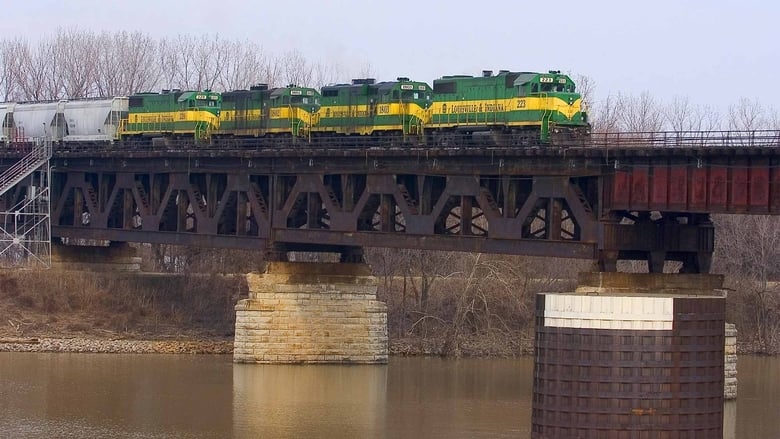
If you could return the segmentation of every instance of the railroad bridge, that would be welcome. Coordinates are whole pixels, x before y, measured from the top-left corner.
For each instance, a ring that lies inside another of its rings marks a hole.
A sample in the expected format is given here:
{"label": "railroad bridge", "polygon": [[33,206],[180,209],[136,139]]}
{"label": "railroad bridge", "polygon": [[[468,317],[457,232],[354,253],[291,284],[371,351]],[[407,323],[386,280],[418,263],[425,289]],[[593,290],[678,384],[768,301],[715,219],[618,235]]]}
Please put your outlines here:
{"label": "railroad bridge", "polygon": [[[282,262],[289,251],[339,252],[344,262],[360,262],[363,246],[413,248],[591,259],[602,272],[616,271],[617,260],[645,260],[651,273],[662,273],[665,261],[680,261],[683,273],[708,273],[716,235],[710,214],[780,214],[780,131],[639,133],[595,134],[589,143],[526,148],[490,147],[400,147],[293,144],[272,147],[259,143],[208,148],[187,144],[140,148],[118,145],[96,148],[54,146],[49,176],[11,172],[24,154],[8,150],[0,155],[0,167],[17,177],[0,179],[7,187],[0,200],[5,210],[3,232],[14,219],[14,208],[43,193],[50,204],[51,239],[155,243],[263,250],[276,265],[267,275],[250,275],[250,298],[237,306],[235,360],[258,362],[382,362],[387,360],[386,312],[366,269],[356,264],[319,265],[304,270]],[[38,189],[41,180],[48,180],[47,190]],[[321,321],[319,314],[328,314],[333,321]]]}
{"label": "railroad bridge", "polygon": [[[156,243],[265,250],[282,259],[285,251],[325,251],[342,253],[344,260],[360,254],[359,249],[367,246],[432,249],[593,259],[602,271],[615,271],[617,259],[647,259],[651,273],[662,271],[664,260],[682,261],[684,272],[708,272],[716,234],[709,216],[714,213],[780,214],[780,133],[772,131],[751,132],[637,133],[595,134],[591,145],[527,148],[477,147],[445,148],[413,147],[393,148],[292,145],[281,147],[206,148],[189,146],[140,149],[113,147],[96,149],[54,148],[51,164],[51,237],[57,238]],[[29,178],[1,197],[6,209],[21,202],[28,192]],[[1,163],[9,165],[18,158],[8,153]]]}

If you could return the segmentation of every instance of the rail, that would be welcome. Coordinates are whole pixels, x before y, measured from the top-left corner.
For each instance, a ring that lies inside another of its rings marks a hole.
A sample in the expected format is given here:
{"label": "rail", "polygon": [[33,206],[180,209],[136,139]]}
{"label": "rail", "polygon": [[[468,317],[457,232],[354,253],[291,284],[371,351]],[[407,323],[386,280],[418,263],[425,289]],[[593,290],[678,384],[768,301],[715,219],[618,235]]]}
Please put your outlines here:
{"label": "rail", "polygon": [[0,176],[0,195],[2,195],[52,158],[52,145],[50,141],[44,139],[40,139],[32,144],[32,148],[30,152],[5,171]]}
{"label": "rail", "polygon": [[423,139],[417,136],[399,134],[375,137],[365,136],[333,136],[307,139],[303,137],[289,138],[280,137],[258,138],[212,137],[209,143],[199,143],[191,139],[180,139],[166,138],[161,142],[153,142],[149,139],[137,140],[125,140],[113,143],[101,142],[68,142],[55,145],[57,151],[144,150],[238,150],[248,149],[279,150],[365,150],[402,149],[431,150],[444,149],[449,150],[488,149],[557,149],[584,148],[612,149],[647,148],[688,148],[693,149],[722,148],[780,148],[780,130],[761,130],[733,131],[674,131],[652,132],[596,132],[585,138],[562,140],[523,146],[514,144],[510,135],[490,137],[495,141],[485,142],[486,137],[473,138],[468,134],[451,134],[446,143],[436,142],[430,137]]}

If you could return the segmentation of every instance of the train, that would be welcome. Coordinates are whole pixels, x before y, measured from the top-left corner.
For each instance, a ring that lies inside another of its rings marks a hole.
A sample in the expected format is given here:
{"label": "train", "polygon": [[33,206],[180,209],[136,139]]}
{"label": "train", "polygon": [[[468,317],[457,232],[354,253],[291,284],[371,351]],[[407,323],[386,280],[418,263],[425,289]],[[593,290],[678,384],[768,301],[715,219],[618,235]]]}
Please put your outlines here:
{"label": "train", "polygon": [[350,83],[329,85],[317,89],[295,85],[271,88],[264,84],[221,93],[208,90],[167,90],[137,93],[130,96],[45,102],[0,102],[0,144],[22,144],[31,140],[46,138],[58,145],[169,145],[178,140],[205,146],[310,144],[335,145],[425,145],[447,147],[478,145],[520,146],[550,145],[588,140],[590,133],[587,111],[572,79],[559,71],[537,72],[486,71],[479,76],[451,75],[434,80],[433,86],[401,76],[392,81],[376,82],[373,78],[355,79]]}

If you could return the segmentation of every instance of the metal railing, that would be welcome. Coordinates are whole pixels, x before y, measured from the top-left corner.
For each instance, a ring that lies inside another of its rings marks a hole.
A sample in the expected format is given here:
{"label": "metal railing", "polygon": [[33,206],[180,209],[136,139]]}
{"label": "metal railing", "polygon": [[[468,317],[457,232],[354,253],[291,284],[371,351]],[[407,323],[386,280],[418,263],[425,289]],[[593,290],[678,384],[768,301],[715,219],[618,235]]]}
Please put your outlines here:
{"label": "metal railing", "polygon": [[52,142],[45,139],[37,139],[33,142],[31,151],[17,162],[0,175],[0,195],[2,195],[51,159],[52,153]]}
{"label": "metal railing", "polygon": [[749,130],[747,131],[674,131],[652,132],[617,132],[593,133],[589,140],[590,146],[604,148],[615,148],[646,147],[657,148],[719,148],[742,147],[780,147],[780,130]]}
{"label": "metal railing", "polygon": [[308,150],[373,149],[461,149],[466,150],[498,148],[502,149],[553,148],[599,148],[603,149],[636,148],[780,148],[780,130],[758,130],[732,131],[671,131],[649,132],[594,132],[590,136],[574,139],[554,140],[549,143],[535,143],[518,145],[510,134],[497,135],[476,139],[466,133],[454,133],[449,135],[446,142],[437,141],[433,136],[411,136],[402,134],[379,136],[337,136],[313,138],[292,137],[224,138],[212,136],[209,142],[197,143],[192,139],[168,139],[158,144],[149,139],[125,140],[111,144],[103,142],[68,142],[58,145],[58,151],[65,152],[108,150],[194,150],[287,149]]}

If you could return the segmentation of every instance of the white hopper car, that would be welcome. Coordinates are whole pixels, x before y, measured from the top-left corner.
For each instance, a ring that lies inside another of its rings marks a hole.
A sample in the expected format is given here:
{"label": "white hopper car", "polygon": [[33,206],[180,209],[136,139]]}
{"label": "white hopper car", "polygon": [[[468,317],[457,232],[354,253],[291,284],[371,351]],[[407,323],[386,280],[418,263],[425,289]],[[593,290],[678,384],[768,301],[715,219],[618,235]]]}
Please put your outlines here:
{"label": "white hopper car", "polygon": [[127,119],[128,111],[128,101],[127,96],[101,99],[75,100],[41,103],[0,103],[0,120],[2,120],[2,129],[0,135],[0,142],[27,142],[36,139],[47,138],[56,143],[64,142],[69,143],[111,143],[119,139],[120,122]]}

